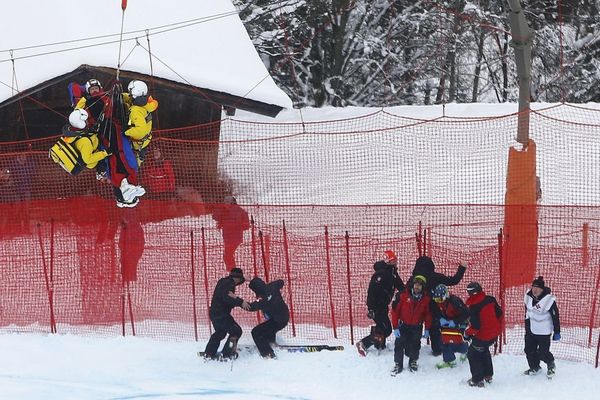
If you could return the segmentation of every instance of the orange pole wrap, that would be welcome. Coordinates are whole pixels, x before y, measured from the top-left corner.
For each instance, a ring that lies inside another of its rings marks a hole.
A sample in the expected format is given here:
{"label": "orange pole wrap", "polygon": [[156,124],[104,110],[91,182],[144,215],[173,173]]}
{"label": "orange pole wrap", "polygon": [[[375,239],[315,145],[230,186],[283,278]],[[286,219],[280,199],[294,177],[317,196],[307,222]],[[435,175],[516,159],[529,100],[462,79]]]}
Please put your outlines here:
{"label": "orange pole wrap", "polygon": [[503,280],[506,288],[530,283],[536,274],[538,242],[537,210],[536,195],[536,144],[530,139],[527,146],[522,152],[510,147],[509,154],[506,187],[504,232],[505,236]]}
{"label": "orange pole wrap", "polygon": [[121,7],[123,11],[125,11],[127,6],[127,0],[122,0]]}

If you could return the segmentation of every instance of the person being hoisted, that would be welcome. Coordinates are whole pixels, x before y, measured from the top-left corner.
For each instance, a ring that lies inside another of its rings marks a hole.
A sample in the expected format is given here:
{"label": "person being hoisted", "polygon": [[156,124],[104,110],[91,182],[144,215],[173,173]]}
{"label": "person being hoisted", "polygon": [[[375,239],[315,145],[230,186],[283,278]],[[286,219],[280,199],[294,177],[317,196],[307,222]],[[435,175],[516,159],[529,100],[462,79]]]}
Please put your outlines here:
{"label": "person being hoisted", "polygon": [[99,163],[109,156],[108,152],[104,149],[100,149],[99,139],[97,133],[88,128],[88,113],[82,109],[75,109],[69,116],[69,123],[64,126],[62,131],[63,137],[50,149],[50,157],[72,175],[76,175],[85,167],[92,169],[104,168],[105,163]]}
{"label": "person being hoisted", "polygon": [[77,102],[74,109],[85,109],[89,115],[88,125],[92,126],[98,123],[105,116],[111,117],[112,111],[112,102],[109,93],[104,91],[100,82],[96,79],[92,78],[85,82],[85,91],[82,96]]}
{"label": "person being hoisted", "polygon": [[123,94],[124,103],[129,112],[128,127],[125,131],[125,135],[129,137],[132,143],[133,148],[137,155],[138,166],[143,162],[146,150],[152,138],[152,114],[158,107],[158,101],[148,94],[148,88],[145,82],[138,80],[133,80],[128,85],[128,93]]}

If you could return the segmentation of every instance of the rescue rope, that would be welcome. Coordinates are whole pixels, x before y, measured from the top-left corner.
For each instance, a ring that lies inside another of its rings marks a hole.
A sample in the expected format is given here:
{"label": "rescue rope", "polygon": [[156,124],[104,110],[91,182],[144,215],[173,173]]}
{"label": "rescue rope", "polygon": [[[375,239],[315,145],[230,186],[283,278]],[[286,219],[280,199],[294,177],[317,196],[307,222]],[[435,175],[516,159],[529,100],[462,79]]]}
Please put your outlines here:
{"label": "rescue rope", "polygon": [[[17,93],[19,91],[18,86],[15,63],[13,56],[13,50],[11,50],[10,53],[12,64],[12,88],[13,92],[12,95],[14,96],[16,88]],[[20,97],[19,101],[19,105],[21,116],[23,123],[25,134],[25,139],[29,141],[29,134],[22,103],[22,99]]]}
{"label": "rescue rope", "polygon": [[[155,82],[153,70],[152,54],[150,40],[149,30],[146,30],[146,37],[148,45],[148,50],[150,69],[151,75],[150,84],[151,82],[152,93],[156,93],[155,86]],[[158,130],[160,129],[159,124],[158,114],[157,112],[155,117],[156,121],[156,129]]]}
{"label": "rescue rope", "polygon": [[117,67],[116,78],[117,82],[119,81],[119,77],[121,64],[121,55],[123,36],[124,20],[126,7],[127,5],[127,0],[122,0],[121,9],[122,7],[122,14],[121,25],[119,42],[118,61]]}

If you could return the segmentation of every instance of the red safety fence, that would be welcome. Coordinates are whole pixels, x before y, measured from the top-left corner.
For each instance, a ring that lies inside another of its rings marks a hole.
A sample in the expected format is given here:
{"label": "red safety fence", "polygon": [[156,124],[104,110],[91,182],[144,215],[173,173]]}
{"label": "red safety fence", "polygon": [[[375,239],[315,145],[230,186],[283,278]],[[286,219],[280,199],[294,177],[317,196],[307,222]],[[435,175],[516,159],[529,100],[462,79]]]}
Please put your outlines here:
{"label": "red safety fence", "polygon": [[[117,209],[109,186],[97,181],[91,171],[72,178],[46,158],[52,139],[0,145],[0,326],[6,331],[148,336],[206,341],[211,331],[206,312],[215,281],[225,275],[223,235],[215,218],[224,195],[234,193],[252,220],[235,255],[236,264],[245,270],[246,275],[285,280],[284,294],[292,311],[292,318],[283,335],[300,339],[338,339],[356,341],[368,332],[365,299],[373,264],[388,247],[398,252],[401,275],[406,281],[420,250],[432,256],[440,272],[453,273],[460,259],[470,263],[466,278],[453,291],[464,298],[466,282],[477,279],[488,292],[498,297],[506,310],[506,331],[501,341],[502,351],[523,352],[523,297],[527,286],[508,287],[501,259],[505,238],[499,237],[507,208],[503,204],[508,149],[516,130],[516,117],[421,121],[380,113],[349,120],[299,124],[264,124],[227,120],[221,122],[221,143],[194,139],[213,126],[158,133],[139,175],[148,192],[134,209]],[[600,191],[597,165],[600,155],[599,112],[561,106],[532,116],[532,132],[537,144],[539,174],[542,182],[542,205],[537,207],[538,252],[536,274],[541,274],[557,296],[561,314],[563,340],[552,347],[558,357],[592,362],[598,358],[600,314]],[[237,309],[234,314],[246,331],[260,318]],[[165,159],[174,170],[175,185],[166,184],[160,169]],[[244,285],[240,295],[250,299],[251,293]],[[153,161],[157,147],[164,153]]]}
{"label": "red safety fence", "polygon": [[[35,331],[84,334],[91,329],[96,333],[206,340],[210,333],[206,307],[216,280],[226,274],[223,262],[223,237],[209,213],[154,222],[144,219],[147,212],[157,215],[169,214],[169,202],[147,200],[136,209],[116,210],[110,200],[80,197],[54,201],[33,201],[27,205],[32,224],[22,224],[15,205],[1,205],[2,214],[11,216],[3,226],[3,237],[0,243],[0,325],[12,331]],[[244,240],[235,254],[236,264],[245,270],[246,275],[286,280],[285,296],[292,311],[292,321],[283,334],[305,339],[358,339],[365,335],[369,322],[365,315],[366,290],[374,262],[380,258],[383,250],[390,248],[398,252],[401,276],[406,280],[419,253],[416,234],[420,222],[423,228],[422,248],[433,257],[439,271],[452,275],[461,259],[469,262],[467,276],[453,291],[464,299],[466,282],[478,280],[487,292],[497,296],[506,310],[506,336],[503,341],[504,351],[521,352],[525,286],[504,289],[500,276],[500,243],[498,239],[504,210],[502,206],[421,206],[244,206],[255,222],[244,233]],[[539,207],[540,235],[537,273],[543,275],[557,297],[561,313],[563,340],[555,353],[561,358],[595,360],[598,340],[599,310],[600,250],[597,245],[600,231],[590,228],[590,221],[598,222],[600,207]],[[246,329],[257,322],[257,316],[239,310],[234,313]],[[251,299],[251,292],[244,286],[240,295]]]}

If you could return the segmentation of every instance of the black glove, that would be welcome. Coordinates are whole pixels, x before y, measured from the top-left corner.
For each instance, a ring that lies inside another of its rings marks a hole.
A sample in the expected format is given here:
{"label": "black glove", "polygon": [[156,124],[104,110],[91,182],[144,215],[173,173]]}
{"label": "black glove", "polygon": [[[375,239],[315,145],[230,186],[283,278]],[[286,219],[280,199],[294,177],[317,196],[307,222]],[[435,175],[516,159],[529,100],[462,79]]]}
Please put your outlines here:
{"label": "black glove", "polygon": [[372,310],[368,310],[367,317],[372,320],[374,320],[375,312]]}

